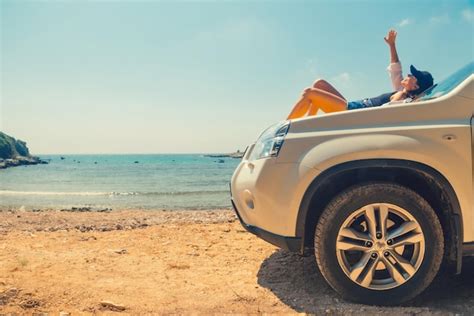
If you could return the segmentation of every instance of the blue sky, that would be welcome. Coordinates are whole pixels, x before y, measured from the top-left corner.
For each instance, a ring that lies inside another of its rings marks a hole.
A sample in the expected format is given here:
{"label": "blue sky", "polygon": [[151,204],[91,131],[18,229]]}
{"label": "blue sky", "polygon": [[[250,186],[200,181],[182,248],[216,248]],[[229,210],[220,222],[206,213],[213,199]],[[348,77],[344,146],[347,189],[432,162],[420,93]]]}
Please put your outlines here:
{"label": "blue sky", "polygon": [[348,100],[372,96],[390,91],[391,86],[385,69],[389,60],[388,50],[383,38],[389,28],[397,28],[399,54],[406,71],[410,64],[431,72],[436,80],[440,80],[474,59],[474,1],[213,1],[171,2],[165,1],[87,1],[35,2],[2,0],[1,5],[1,92],[0,130],[26,141],[33,153],[182,153],[227,152],[245,148],[268,125],[285,118],[302,91],[317,78],[325,78],[339,89]]}

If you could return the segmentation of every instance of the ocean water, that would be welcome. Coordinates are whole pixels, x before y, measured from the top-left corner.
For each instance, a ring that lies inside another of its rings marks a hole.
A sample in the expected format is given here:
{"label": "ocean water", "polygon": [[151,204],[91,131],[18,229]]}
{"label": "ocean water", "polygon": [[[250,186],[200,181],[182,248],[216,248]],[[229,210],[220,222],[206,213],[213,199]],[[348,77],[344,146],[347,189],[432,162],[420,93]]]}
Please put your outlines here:
{"label": "ocean water", "polygon": [[[229,188],[229,183],[233,172],[241,159],[206,157],[202,154],[148,154],[144,155],[61,155],[44,155],[39,157],[51,162],[43,165],[22,166],[0,170],[0,209],[12,208],[39,209],[49,208],[58,209],[76,207],[90,207],[94,209],[110,208],[115,209],[205,209],[231,208]],[[219,164],[219,159],[225,160]]]}

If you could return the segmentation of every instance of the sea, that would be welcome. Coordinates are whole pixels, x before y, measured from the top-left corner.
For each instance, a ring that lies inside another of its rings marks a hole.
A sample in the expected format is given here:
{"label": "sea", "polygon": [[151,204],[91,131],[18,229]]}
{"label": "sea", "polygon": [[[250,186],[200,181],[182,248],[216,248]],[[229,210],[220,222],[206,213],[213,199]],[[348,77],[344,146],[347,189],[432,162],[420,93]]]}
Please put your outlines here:
{"label": "sea", "polygon": [[209,157],[204,154],[122,154],[118,155],[40,155],[41,159],[49,161],[49,164],[21,166],[0,170],[0,209],[22,209],[26,210],[88,208],[93,210],[114,209],[170,210],[231,208],[229,185],[233,172],[242,159],[226,157],[222,158]]}

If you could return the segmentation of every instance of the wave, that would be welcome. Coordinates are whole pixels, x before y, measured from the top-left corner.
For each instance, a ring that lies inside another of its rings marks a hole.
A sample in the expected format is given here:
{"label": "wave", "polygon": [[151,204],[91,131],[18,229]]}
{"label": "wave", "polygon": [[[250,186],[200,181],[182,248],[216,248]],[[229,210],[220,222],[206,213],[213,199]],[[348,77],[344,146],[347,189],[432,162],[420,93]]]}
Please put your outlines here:
{"label": "wave", "polygon": [[52,196],[169,196],[192,195],[219,194],[229,194],[229,190],[209,190],[187,191],[180,191],[158,192],[63,192],[41,191],[22,191],[0,190],[0,195],[29,195]]}

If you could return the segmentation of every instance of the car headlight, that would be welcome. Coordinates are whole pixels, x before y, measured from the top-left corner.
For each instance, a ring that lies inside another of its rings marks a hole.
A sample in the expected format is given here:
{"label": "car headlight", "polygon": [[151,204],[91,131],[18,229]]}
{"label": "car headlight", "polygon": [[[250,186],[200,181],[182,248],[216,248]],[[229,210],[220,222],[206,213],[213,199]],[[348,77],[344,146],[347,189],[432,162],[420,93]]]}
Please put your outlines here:
{"label": "car headlight", "polygon": [[278,156],[278,154],[283,144],[286,135],[289,129],[290,123],[289,121],[284,121],[271,126],[264,131],[257,140],[249,158],[249,160],[253,160],[258,159]]}

